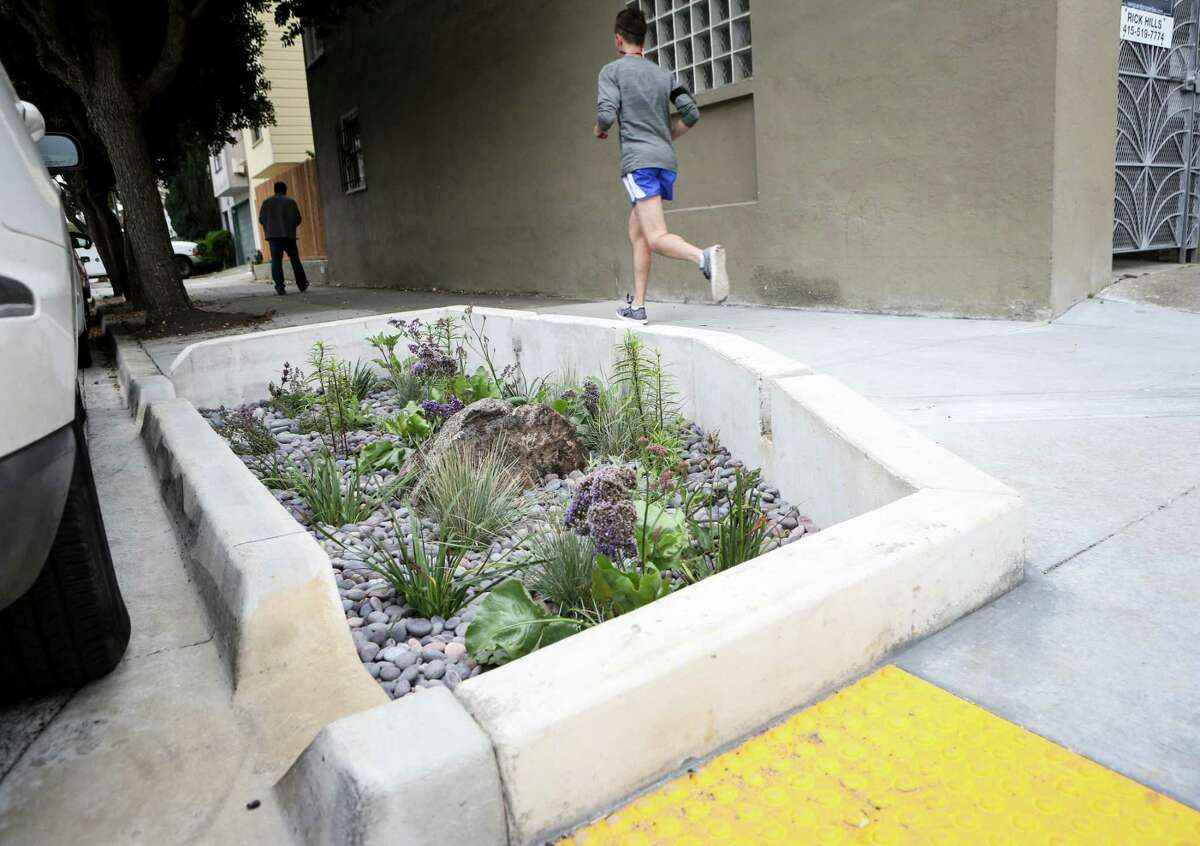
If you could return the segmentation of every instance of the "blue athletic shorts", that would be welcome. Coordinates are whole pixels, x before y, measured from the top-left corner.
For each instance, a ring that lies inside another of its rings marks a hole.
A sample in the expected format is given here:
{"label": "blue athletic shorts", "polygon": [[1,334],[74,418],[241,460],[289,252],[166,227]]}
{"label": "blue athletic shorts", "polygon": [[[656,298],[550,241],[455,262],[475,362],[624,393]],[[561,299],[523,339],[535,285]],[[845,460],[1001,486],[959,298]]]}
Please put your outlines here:
{"label": "blue athletic shorts", "polygon": [[630,198],[631,206],[635,205],[640,200],[655,196],[661,196],[664,200],[669,201],[673,199],[673,188],[676,178],[676,172],[660,168],[642,168],[631,172],[623,177],[622,181]]}

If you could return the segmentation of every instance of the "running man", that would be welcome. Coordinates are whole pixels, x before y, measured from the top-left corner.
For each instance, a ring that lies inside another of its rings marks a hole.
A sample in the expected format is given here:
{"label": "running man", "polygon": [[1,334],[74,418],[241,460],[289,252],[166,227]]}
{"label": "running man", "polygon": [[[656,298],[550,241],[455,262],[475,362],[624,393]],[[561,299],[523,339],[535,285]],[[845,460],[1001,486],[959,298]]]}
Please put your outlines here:
{"label": "running man", "polygon": [[[693,261],[710,282],[712,299],[719,304],[729,296],[724,247],[715,245],[702,250],[668,231],[662,201],[671,200],[678,167],[673,142],[698,122],[700,115],[697,104],[679,80],[642,55],[648,25],[641,10],[627,8],[617,15],[613,40],[620,58],[606,65],[600,73],[595,137],[605,140],[614,122],[619,122],[622,179],[633,208],[629,220],[629,236],[633,247],[634,293],[627,297],[627,305],[616,312],[621,319],[646,323],[645,301],[653,252],[669,258]],[[680,120],[671,121],[671,104],[679,110]]]}

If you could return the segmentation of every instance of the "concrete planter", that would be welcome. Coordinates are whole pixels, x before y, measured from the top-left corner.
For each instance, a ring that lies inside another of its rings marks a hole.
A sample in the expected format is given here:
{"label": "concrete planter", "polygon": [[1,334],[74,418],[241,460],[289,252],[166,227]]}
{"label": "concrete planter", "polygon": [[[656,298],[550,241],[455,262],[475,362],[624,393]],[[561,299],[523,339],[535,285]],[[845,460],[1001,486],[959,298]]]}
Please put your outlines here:
{"label": "concrete planter", "polygon": [[[685,765],[729,744],[870,668],[891,650],[953,621],[1018,583],[1023,561],[1022,501],[1015,492],[893,420],[838,382],[753,343],[722,333],[663,326],[637,329],[674,370],[688,416],[705,429],[716,429],[735,456],[759,467],[788,500],[815,518],[824,531],[462,684],[436,728],[454,738],[455,757],[444,765],[475,774],[462,786],[480,802],[469,843],[540,843]],[[346,738],[362,737],[382,750],[420,733],[427,692],[341,719],[324,729],[279,785],[298,835],[307,842],[375,843],[388,839],[391,804],[402,801],[412,814],[427,807],[411,773],[431,762],[400,754],[353,753]],[[302,362],[314,340],[325,340],[345,359],[373,357],[365,337],[388,329],[389,317],[459,315],[461,307],[290,328],[197,343],[180,353],[168,374],[178,396],[202,408],[262,399],[283,362]],[[612,348],[627,327],[611,321],[480,308],[500,366],[518,360],[530,378],[571,365],[580,375],[609,369]],[[189,464],[163,453],[186,448],[185,439],[150,435],[158,459],[188,489]],[[165,432],[177,401],[150,404],[148,432]],[[437,842],[436,826],[417,825],[415,843]],[[429,814],[450,813],[430,787]],[[230,558],[216,535],[209,556]],[[266,560],[247,563],[247,572],[271,566]],[[335,811],[339,824],[332,829],[322,820]],[[235,617],[244,604],[224,603]],[[244,482],[259,484],[243,467]],[[330,637],[324,626],[312,638]]]}

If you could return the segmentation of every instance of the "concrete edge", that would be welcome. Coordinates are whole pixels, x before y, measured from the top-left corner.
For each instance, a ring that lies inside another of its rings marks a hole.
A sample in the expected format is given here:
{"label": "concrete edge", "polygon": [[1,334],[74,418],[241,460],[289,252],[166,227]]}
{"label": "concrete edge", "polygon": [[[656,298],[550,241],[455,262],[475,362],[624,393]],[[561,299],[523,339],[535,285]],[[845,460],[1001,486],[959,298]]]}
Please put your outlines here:
{"label": "concrete edge", "polygon": [[474,846],[508,846],[504,803],[499,774],[490,740],[448,688],[431,688],[330,724],[322,730],[275,787],[296,842],[312,846],[373,846],[401,842],[415,846],[470,844]]}
{"label": "concrete edge", "polygon": [[102,317],[102,330],[111,343],[120,389],[132,416],[141,424],[147,407],[152,403],[176,397],[174,385],[160,370],[139,342],[116,331]]}
{"label": "concrete edge", "polygon": [[139,343],[109,329],[119,378],[130,410],[139,420],[141,438],[158,475],[166,503],[180,519],[176,527],[193,580],[206,606],[222,661],[229,674],[236,702],[245,710],[263,739],[256,767],[281,773],[328,721],[387,702],[386,695],[362,668],[344,619],[327,555],[268,492],[186,400],[176,398],[171,382],[160,373]]}
{"label": "concrete edge", "polygon": [[[783,549],[464,684],[456,691],[469,712],[491,739],[508,813],[508,835],[513,844],[533,843],[564,830],[682,766],[809,702],[863,671],[891,650],[936,630],[1015,585],[1023,575],[1023,507],[1020,496],[908,429],[838,383],[751,341],[684,327],[651,327],[645,334],[682,343],[681,350],[703,353],[705,367],[735,366],[755,377],[734,411],[757,422],[748,459],[778,463],[773,422],[780,409],[799,407],[824,436],[842,440],[892,486],[875,492],[882,501],[859,503],[843,521],[801,544]],[[901,460],[904,450],[919,447],[938,460],[947,456],[970,469],[970,483],[955,483],[954,472],[916,474]],[[396,314],[293,328],[200,343],[251,343],[255,336],[287,331],[295,341],[336,325],[364,332],[368,321],[384,321]],[[556,336],[575,318],[480,308],[478,312],[554,327]],[[712,681],[743,670],[749,654],[755,696],[738,695]],[[354,756],[344,759],[344,779],[374,778]],[[626,327],[617,321],[590,318],[610,340]],[[615,712],[649,715],[631,729]],[[589,779],[579,779],[579,761],[589,761]],[[423,314],[451,314],[463,307],[424,310]],[[874,410],[863,423],[842,418]],[[693,389],[707,374],[691,370]],[[404,768],[393,765],[391,778],[400,779]]]}
{"label": "concrete edge", "polygon": [[[514,846],[548,841],[669,774],[807,704],[872,667],[893,650],[937,630],[1016,585],[1023,576],[1022,500],[1004,495],[922,491],[772,553],[464,683],[455,692],[493,741],[509,813],[509,837]],[[587,778],[578,777],[581,761],[588,762]]]}

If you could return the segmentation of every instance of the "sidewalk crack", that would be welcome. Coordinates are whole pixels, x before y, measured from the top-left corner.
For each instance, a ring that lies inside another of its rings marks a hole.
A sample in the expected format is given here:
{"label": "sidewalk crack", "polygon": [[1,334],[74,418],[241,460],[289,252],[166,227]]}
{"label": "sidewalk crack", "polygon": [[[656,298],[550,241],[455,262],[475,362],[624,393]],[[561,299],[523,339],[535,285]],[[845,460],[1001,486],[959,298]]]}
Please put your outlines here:
{"label": "sidewalk crack", "polygon": [[156,655],[167,652],[178,651],[206,644],[213,641],[215,634],[211,633],[208,637],[204,639],[183,645],[163,647],[146,653],[142,653],[131,657],[135,659],[140,659]]}
{"label": "sidewalk crack", "polygon": [[1164,502],[1147,512],[1137,517],[1042,571],[1042,575],[1048,575],[1059,568],[1122,533],[1139,524],[1200,489],[1200,482],[1169,498]]}

